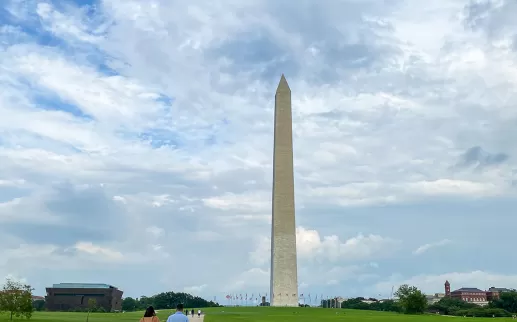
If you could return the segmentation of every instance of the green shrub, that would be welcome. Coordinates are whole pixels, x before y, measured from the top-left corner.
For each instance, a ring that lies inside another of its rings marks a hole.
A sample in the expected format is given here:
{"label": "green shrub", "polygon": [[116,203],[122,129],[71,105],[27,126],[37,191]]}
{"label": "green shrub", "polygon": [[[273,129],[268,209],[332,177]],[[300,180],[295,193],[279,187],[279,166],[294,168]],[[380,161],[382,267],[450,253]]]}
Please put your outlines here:
{"label": "green shrub", "polygon": [[513,315],[512,314],[502,309],[490,308],[485,308],[481,307],[479,308],[475,308],[464,310],[459,310],[455,312],[457,316],[478,317],[510,317]]}

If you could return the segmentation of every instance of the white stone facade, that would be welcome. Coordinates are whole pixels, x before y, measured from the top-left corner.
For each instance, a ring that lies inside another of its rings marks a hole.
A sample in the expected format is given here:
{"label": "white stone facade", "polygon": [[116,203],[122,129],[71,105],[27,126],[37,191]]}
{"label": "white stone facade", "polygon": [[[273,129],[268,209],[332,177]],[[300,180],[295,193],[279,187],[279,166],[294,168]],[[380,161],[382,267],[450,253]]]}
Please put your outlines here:
{"label": "white stone facade", "polygon": [[283,74],[275,96],[274,155],[273,178],[271,256],[271,279],[270,284],[271,306],[298,306],[297,259],[296,246],[294,191],[293,155],[292,132],[291,92]]}

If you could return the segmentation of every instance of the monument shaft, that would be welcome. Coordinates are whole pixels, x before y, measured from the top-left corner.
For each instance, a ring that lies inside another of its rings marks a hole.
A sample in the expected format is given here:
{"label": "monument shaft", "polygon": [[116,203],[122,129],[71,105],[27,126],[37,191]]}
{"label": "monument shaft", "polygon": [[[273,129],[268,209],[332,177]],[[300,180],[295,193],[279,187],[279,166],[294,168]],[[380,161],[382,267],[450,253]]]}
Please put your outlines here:
{"label": "monument shaft", "polygon": [[292,126],[291,92],[284,75],[282,75],[275,97],[273,176],[272,217],[271,256],[271,278],[270,282],[271,306],[298,306],[297,260],[296,247],[295,216],[294,189],[293,157]]}

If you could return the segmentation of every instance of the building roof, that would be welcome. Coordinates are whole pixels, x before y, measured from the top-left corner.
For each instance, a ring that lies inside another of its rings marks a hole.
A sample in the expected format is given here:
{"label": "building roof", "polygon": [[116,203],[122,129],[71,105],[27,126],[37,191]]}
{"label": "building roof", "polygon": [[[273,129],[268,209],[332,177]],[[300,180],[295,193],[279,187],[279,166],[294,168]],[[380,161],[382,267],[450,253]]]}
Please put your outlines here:
{"label": "building roof", "polygon": [[52,288],[71,288],[69,289],[78,288],[86,288],[103,289],[114,288],[116,287],[107,284],[97,283],[60,283],[56,284],[53,284]]}
{"label": "building roof", "polygon": [[453,291],[456,292],[486,292],[484,291],[483,291],[477,288],[460,288],[460,289]]}

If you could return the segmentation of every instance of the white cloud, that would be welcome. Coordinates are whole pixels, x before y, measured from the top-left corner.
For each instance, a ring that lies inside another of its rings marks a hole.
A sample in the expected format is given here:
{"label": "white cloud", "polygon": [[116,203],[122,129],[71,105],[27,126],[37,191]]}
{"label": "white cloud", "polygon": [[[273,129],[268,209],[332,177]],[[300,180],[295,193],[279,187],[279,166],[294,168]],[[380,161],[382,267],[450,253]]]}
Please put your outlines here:
{"label": "white cloud", "polygon": [[225,284],[222,290],[227,293],[242,290],[252,289],[255,290],[267,290],[269,283],[269,270],[265,270],[260,268],[252,268],[248,270],[243,272],[229,281],[229,283]]}
{"label": "white cloud", "polygon": [[249,253],[249,260],[253,265],[257,265],[262,266],[270,262],[271,242],[271,238],[264,236],[262,236],[256,239],[256,246],[254,250]]}
{"label": "white cloud", "polygon": [[437,242],[432,243],[428,243],[420,246],[415,250],[413,252],[414,255],[420,255],[424,253],[433,248],[444,246],[445,246],[451,243],[451,241],[447,239],[444,239]]}
{"label": "white cloud", "polygon": [[170,202],[171,202],[168,195],[159,195],[161,196],[156,196],[153,198],[154,200],[152,203],[153,207],[160,207],[164,205],[165,203]]}
{"label": "white cloud", "polygon": [[28,284],[28,282],[26,278],[17,276],[17,275],[12,274],[8,274],[5,276],[5,280],[9,279],[10,280],[25,284]]}
{"label": "white cloud", "polygon": [[[346,261],[363,261],[372,258],[379,258],[391,255],[396,251],[400,243],[399,241],[373,234],[367,235],[359,234],[342,242],[337,235],[325,236],[321,237],[318,231],[304,228],[305,227],[297,227],[296,231],[297,247],[297,252],[300,259],[304,260],[331,261],[329,262]],[[270,238],[262,236],[256,242],[256,247],[249,255],[250,262],[256,265],[262,265],[269,262],[271,245]]]}
{"label": "white cloud", "polygon": [[46,28],[51,32],[58,35],[66,37],[69,36],[85,42],[95,42],[100,40],[99,37],[96,37],[88,32],[88,27],[83,25],[75,16],[67,16],[56,10],[48,3],[41,2],[37,4],[36,12],[42,20]]}
{"label": "white cloud", "polygon": [[500,188],[492,183],[482,183],[459,180],[440,179],[433,181],[421,181],[410,184],[408,188],[413,191],[420,191],[425,194],[432,195],[452,195],[456,194],[461,195],[491,195],[500,192]]}
{"label": "white cloud", "polygon": [[365,260],[371,258],[382,257],[393,253],[397,248],[399,241],[393,239],[371,234],[367,235],[360,234],[342,242],[337,235],[324,236],[322,239],[317,231],[306,229],[302,227],[297,227],[297,245],[298,251],[301,257],[311,258],[321,256],[325,257],[331,261],[343,261]]}
{"label": "white cloud", "polygon": [[163,235],[164,231],[164,229],[156,226],[150,226],[146,228],[146,232],[150,233],[152,236],[159,237]]}
{"label": "white cloud", "polygon": [[19,186],[25,184],[25,180],[21,179],[17,179],[5,180],[0,179],[0,186]]}
{"label": "white cloud", "polygon": [[90,255],[103,257],[109,260],[120,260],[124,258],[123,254],[121,252],[117,251],[107,248],[96,245],[90,242],[79,242],[72,247],[76,250]]}
{"label": "white cloud", "polygon": [[184,292],[195,295],[197,295],[201,294],[204,289],[209,285],[205,284],[202,284],[204,285],[192,286],[186,287],[184,288]]}
{"label": "white cloud", "polygon": [[51,224],[59,224],[63,220],[53,213],[49,213],[41,209],[41,204],[36,200],[32,200],[25,198],[15,198],[4,202],[0,202],[0,221],[7,222],[22,223],[26,222]]}
{"label": "white cloud", "polygon": [[270,207],[270,198],[265,193],[237,195],[232,193],[228,193],[222,196],[213,197],[204,199],[203,202],[206,206],[218,209],[225,210],[234,210],[245,211],[258,212],[266,210]]}
{"label": "white cloud", "polygon": [[112,200],[113,199],[115,201],[117,201],[125,204],[126,203],[126,199],[124,197],[120,196],[113,196]]}
{"label": "white cloud", "polygon": [[17,248],[7,249],[6,254],[8,259],[14,258],[21,259],[33,258],[35,253],[39,257],[43,257],[48,256],[55,252],[59,248],[54,245],[35,245],[21,244]]}

